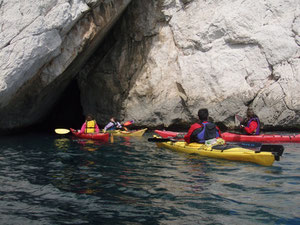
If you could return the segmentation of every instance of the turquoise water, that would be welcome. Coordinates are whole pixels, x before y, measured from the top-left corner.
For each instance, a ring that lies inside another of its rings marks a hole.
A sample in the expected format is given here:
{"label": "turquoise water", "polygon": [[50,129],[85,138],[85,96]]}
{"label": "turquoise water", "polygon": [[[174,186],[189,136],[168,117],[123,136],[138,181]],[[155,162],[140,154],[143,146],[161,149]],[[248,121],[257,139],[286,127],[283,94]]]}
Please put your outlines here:
{"label": "turquoise water", "polygon": [[234,162],[184,154],[157,148],[154,143],[147,142],[149,132],[145,137],[137,138],[115,138],[113,143],[105,143],[73,139],[69,136],[64,136],[44,134],[30,134],[23,136],[0,137],[0,224],[185,224],[300,224],[300,144],[284,144],[285,150],[280,162],[276,161],[272,167],[265,167],[254,164]]}

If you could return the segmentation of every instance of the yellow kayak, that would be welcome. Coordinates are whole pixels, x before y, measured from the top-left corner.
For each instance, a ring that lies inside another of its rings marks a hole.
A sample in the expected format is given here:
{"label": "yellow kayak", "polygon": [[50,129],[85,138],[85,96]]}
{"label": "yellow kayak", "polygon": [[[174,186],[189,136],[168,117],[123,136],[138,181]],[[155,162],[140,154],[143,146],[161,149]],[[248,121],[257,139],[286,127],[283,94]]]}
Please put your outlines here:
{"label": "yellow kayak", "polygon": [[146,132],[147,128],[145,128],[143,129],[131,131],[124,131],[118,130],[106,131],[114,135],[115,136],[134,136],[139,137],[144,136],[142,135]]}
{"label": "yellow kayak", "polygon": [[279,161],[279,155],[280,157],[284,149],[281,149],[281,154],[277,155],[277,153],[268,152],[262,151],[256,151],[232,145],[224,145],[225,141],[219,138],[217,143],[213,145],[209,145],[196,143],[191,143],[189,144],[183,141],[169,141],[163,142],[155,141],[158,147],[161,147],[181,152],[192,154],[196,154],[209,157],[225,159],[229,160],[250,162],[265,166],[270,166],[274,163],[275,159]]}

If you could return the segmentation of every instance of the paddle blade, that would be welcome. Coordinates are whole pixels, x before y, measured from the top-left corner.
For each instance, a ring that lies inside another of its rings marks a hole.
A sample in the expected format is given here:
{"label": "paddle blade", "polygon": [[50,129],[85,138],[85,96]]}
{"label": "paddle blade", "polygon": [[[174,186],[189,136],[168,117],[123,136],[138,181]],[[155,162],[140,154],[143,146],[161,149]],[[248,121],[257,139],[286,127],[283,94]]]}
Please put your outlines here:
{"label": "paddle blade", "polygon": [[278,156],[282,156],[284,149],[283,145],[262,145],[260,149],[260,151],[268,152],[272,152],[277,154]]}
{"label": "paddle blade", "polygon": [[173,140],[166,138],[157,138],[153,137],[155,138],[148,138],[148,141],[151,142],[164,142],[173,141]]}
{"label": "paddle blade", "polygon": [[122,125],[124,126],[128,126],[134,123],[134,120],[129,120],[131,121],[127,121]]}
{"label": "paddle blade", "polygon": [[68,129],[61,128],[57,128],[56,130],[55,128],[55,133],[58,134],[66,134],[70,132],[70,130]]}

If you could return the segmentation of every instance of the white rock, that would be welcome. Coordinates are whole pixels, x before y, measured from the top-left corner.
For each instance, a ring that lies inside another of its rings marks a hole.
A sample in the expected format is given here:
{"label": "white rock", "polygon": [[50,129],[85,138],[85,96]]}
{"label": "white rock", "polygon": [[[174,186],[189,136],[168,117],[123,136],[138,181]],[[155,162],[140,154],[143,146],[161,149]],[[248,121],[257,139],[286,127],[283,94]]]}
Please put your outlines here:
{"label": "white rock", "polygon": [[[180,0],[162,0],[158,1],[140,0],[133,1],[123,21],[119,25],[121,32],[116,31],[118,40],[101,60],[94,57],[89,61],[94,61],[95,69],[89,64],[83,69],[79,78],[82,103],[85,112],[94,112],[98,120],[105,120],[114,113],[126,119],[134,119],[137,125],[145,125],[154,126],[163,124],[167,126],[180,122],[189,124],[196,116],[197,110],[202,107],[207,107],[215,120],[231,127],[234,123],[234,114],[244,114],[248,107],[253,107],[265,126],[292,126],[300,125],[300,117],[297,113],[300,108],[300,97],[298,92],[300,72],[300,0],[238,0],[234,1]],[[86,0],[26,1],[21,3],[16,0],[1,0],[0,5],[0,106],[0,128],[5,129],[31,124],[41,118],[53,104],[67,84],[88,60],[131,0]],[[1,119],[9,112],[13,112],[10,118]],[[17,119],[22,111],[24,118]]]}
{"label": "white rock", "polygon": [[[41,34],[37,36],[33,36],[19,40],[19,41],[10,45],[3,49],[0,53],[0,61],[1,75],[0,79],[1,87],[7,87],[0,92],[0,101],[2,107],[8,104],[10,99],[13,95],[15,91],[19,88],[33,76],[43,65],[51,59],[59,54],[60,50],[61,40],[57,30],[53,30]],[[31,48],[27,47],[31,45]]]}
{"label": "white rock", "polygon": [[[33,124],[41,119],[53,105],[68,83],[74,76],[78,70],[95,50],[97,46],[130,2],[130,0],[93,1],[77,0],[72,1],[66,0],[45,0],[41,1],[29,0],[24,1],[14,0],[2,0],[0,3],[0,80],[0,130],[12,129]],[[97,20],[99,17],[103,18],[103,23],[99,24]],[[94,16],[93,13],[102,13],[102,15]],[[71,63],[75,65],[70,68]]]}
{"label": "white rock", "polygon": [[[190,122],[191,115],[196,117],[197,110],[202,107],[209,108],[212,118],[229,126],[233,126],[234,114],[244,114],[248,107],[254,107],[255,112],[259,115],[266,126],[294,126],[300,123],[300,116],[296,113],[299,109],[300,100],[298,92],[300,72],[299,65],[299,34],[300,2],[296,0],[261,1],[241,0],[229,2],[196,0],[189,2],[183,6],[179,1],[172,0],[162,2],[162,10],[171,29],[172,37],[155,40],[150,52],[157,51],[158,56],[170,52],[177,51],[177,57],[168,59],[160,58],[160,63],[148,56],[144,68],[138,75],[140,81],[132,88],[123,113],[128,120],[131,116],[138,121],[145,122],[151,115],[152,122],[157,125],[162,124],[169,125],[174,122],[174,112],[173,108],[178,107],[181,113],[175,115],[179,121]],[[173,100],[178,92],[176,85],[172,86],[174,81],[178,82],[185,93],[184,104]],[[148,94],[140,99],[139,95],[142,83],[142,90],[148,90]],[[148,81],[152,79],[161,80],[155,87]],[[167,47],[156,50],[153,46],[159,46],[158,42]],[[148,110],[134,112],[141,105]],[[170,44],[165,44],[174,41],[175,48]],[[173,69],[166,66],[173,64]],[[164,93],[168,89],[168,95]],[[153,108],[146,106],[151,104]],[[176,73],[173,72],[175,67]]]}

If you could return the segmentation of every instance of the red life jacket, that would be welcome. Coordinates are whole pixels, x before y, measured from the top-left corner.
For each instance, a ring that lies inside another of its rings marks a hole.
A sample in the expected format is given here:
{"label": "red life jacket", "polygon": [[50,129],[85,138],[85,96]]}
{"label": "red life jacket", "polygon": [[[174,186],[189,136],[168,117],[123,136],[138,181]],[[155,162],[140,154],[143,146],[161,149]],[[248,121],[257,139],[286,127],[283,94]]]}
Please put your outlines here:
{"label": "red life jacket", "polygon": [[260,131],[260,122],[258,117],[253,117],[255,118],[252,118],[248,121],[247,126],[248,128],[253,120],[254,121],[257,122],[257,128],[253,131],[254,132],[250,134],[252,134],[259,135]]}

